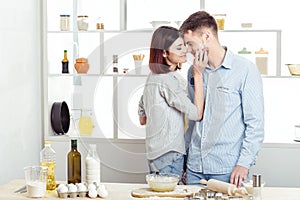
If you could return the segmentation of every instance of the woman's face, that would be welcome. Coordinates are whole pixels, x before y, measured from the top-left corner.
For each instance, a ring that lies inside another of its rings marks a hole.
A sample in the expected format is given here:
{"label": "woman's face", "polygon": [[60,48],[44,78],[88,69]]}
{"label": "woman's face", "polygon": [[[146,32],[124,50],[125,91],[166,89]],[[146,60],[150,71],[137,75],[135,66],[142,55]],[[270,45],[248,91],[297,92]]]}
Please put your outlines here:
{"label": "woman's face", "polygon": [[172,45],[170,47],[167,56],[166,54],[167,62],[169,61],[170,63],[167,64],[174,65],[175,65],[186,62],[187,60],[186,55],[187,51],[187,47],[185,45],[183,38],[178,38],[178,39],[174,41]]}

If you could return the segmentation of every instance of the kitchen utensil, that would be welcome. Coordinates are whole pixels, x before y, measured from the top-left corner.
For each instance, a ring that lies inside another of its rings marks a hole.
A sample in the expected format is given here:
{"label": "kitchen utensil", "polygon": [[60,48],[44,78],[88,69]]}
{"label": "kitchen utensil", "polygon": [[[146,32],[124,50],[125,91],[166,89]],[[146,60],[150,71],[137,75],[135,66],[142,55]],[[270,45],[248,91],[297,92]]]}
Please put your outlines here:
{"label": "kitchen utensil", "polygon": [[48,172],[48,168],[47,167],[35,166],[29,166],[24,168],[25,175],[25,179],[27,191],[27,195],[30,197],[41,197],[45,196],[46,190],[46,184]]}
{"label": "kitchen utensil", "polygon": [[152,191],[160,192],[164,192],[173,191],[177,185],[179,181],[180,177],[178,175],[174,174],[161,173],[157,174],[158,173],[153,173],[151,174],[147,174],[146,176],[146,180],[149,186]]}
{"label": "kitchen utensil", "polygon": [[287,65],[291,75],[298,76],[300,76],[300,64],[285,64]]}
{"label": "kitchen utensil", "polygon": [[200,183],[206,185],[206,188],[213,191],[219,192],[230,195],[230,196],[233,195],[233,197],[236,193],[243,194],[241,195],[247,194],[246,190],[245,190],[242,188],[237,188],[235,185],[221,181],[213,179],[210,179],[207,181],[201,178]]}
{"label": "kitchen utensil", "polygon": [[175,190],[167,192],[157,192],[153,191],[149,188],[141,188],[133,189],[131,192],[131,196],[137,198],[162,198],[160,197],[168,198],[166,197],[173,198],[180,198],[191,197],[197,192],[200,190],[200,187],[195,185],[178,185]]}
{"label": "kitchen utensil", "polygon": [[22,187],[15,191],[13,192],[16,193],[23,193],[27,192],[26,185]]}
{"label": "kitchen utensil", "polygon": [[64,101],[62,102],[54,102],[52,106],[51,113],[51,125],[56,134],[62,135],[66,134],[68,132],[70,124],[70,115],[68,106],[66,102]]}

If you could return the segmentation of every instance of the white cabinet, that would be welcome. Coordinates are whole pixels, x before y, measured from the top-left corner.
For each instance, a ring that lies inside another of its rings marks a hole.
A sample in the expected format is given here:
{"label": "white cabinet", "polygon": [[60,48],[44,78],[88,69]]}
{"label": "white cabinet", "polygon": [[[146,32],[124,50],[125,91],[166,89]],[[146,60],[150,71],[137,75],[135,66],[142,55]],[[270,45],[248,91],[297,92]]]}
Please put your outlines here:
{"label": "white cabinet", "polygon": [[[102,6],[101,1],[93,0],[86,1],[78,0],[46,0],[44,6],[44,56],[43,60],[44,82],[44,110],[45,136],[53,138],[55,134],[52,130],[50,122],[50,110],[53,102],[67,101],[73,121],[71,121],[70,133],[73,133],[77,125],[81,109],[93,109],[94,130],[92,135],[81,135],[94,138],[125,139],[143,139],[145,130],[138,124],[138,118],[136,113],[138,98],[141,94],[146,77],[149,71],[147,65],[150,42],[153,30],[148,28],[128,31],[122,30],[124,22],[119,22],[119,30],[109,30],[105,27],[117,28],[116,25],[107,26],[104,22],[104,29],[96,30],[97,9]],[[219,32],[220,42],[236,53],[245,47],[253,52],[262,47],[268,52],[268,72],[267,77],[277,77],[282,75],[281,62],[281,30],[224,30]],[[87,74],[78,74],[74,68],[75,60],[80,57],[87,58],[90,66]],[[87,31],[77,31],[77,15],[89,15],[89,27]],[[145,54],[141,75],[136,73],[132,54]],[[70,15],[70,31],[60,31],[60,17],[64,13]],[[68,50],[69,68],[69,74],[62,74],[62,67],[61,62],[64,50]],[[112,55],[118,55],[118,63],[119,73],[114,75],[112,67]],[[117,1],[120,8],[125,9],[119,4],[127,1]],[[127,74],[123,73],[124,69],[128,69]],[[253,54],[253,61],[256,61]]]}
{"label": "white cabinet", "polygon": [[240,30],[223,30],[219,31],[219,39],[222,45],[226,46],[235,53],[238,55],[241,50],[245,48],[250,54],[241,54],[239,55],[244,56],[249,59],[253,62],[260,66],[259,60],[256,59],[261,55],[254,53],[262,49],[268,53],[263,56],[266,56],[265,65],[266,69],[262,70],[266,73],[261,73],[265,77],[278,77],[282,75],[282,71],[281,58],[281,30],[266,30],[242,29]]}

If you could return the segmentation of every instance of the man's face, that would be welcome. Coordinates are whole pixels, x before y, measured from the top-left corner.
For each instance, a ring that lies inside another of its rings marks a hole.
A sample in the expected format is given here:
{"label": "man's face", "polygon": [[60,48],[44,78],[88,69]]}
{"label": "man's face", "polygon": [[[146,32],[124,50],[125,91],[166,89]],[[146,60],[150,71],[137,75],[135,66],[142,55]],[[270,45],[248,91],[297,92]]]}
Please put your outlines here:
{"label": "man's face", "polygon": [[196,51],[202,49],[205,45],[205,43],[202,38],[200,33],[195,31],[193,32],[189,30],[188,32],[184,34],[184,40],[187,46],[188,50],[188,52],[194,55],[195,55]]}

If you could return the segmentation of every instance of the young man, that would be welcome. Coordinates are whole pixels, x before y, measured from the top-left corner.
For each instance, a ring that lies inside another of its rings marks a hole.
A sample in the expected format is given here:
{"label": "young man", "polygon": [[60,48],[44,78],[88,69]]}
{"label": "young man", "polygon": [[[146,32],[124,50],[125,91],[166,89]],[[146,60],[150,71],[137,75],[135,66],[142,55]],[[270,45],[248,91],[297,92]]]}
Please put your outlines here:
{"label": "young man", "polygon": [[[193,14],[183,22],[180,31],[183,35],[189,51],[193,54],[200,49],[206,49],[208,56],[208,62],[206,68],[203,73],[203,80],[205,99],[205,107],[203,117],[200,122],[189,122],[189,128],[186,135],[188,147],[188,153],[186,175],[186,180],[187,184],[199,184],[200,179],[215,179],[241,186],[242,181],[247,181],[250,167],[254,164],[264,138],[264,113],[262,81],[256,65],[244,58],[234,54],[229,50],[221,45],[218,39],[218,31],[216,21],[211,15],[204,11],[200,11]],[[191,69],[188,74],[188,87],[190,99],[194,99],[194,84],[193,77]]]}

